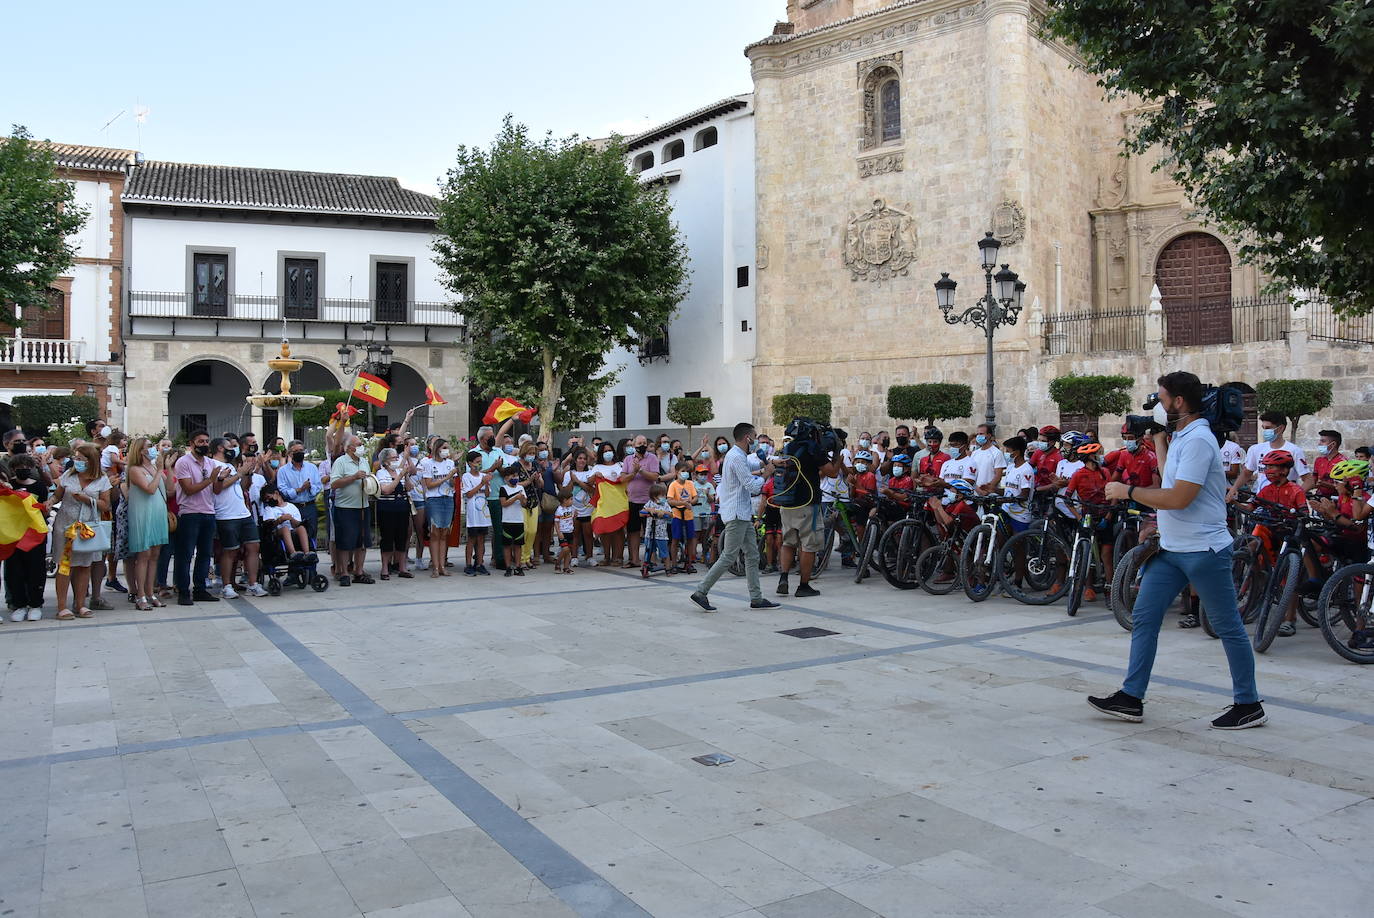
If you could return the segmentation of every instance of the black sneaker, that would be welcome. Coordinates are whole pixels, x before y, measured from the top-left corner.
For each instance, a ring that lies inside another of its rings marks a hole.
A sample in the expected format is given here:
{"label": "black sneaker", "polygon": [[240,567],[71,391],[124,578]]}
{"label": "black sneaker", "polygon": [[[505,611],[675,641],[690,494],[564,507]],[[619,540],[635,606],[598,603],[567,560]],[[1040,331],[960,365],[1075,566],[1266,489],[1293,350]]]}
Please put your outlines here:
{"label": "black sneaker", "polygon": [[820,592],[808,583],[800,583],[793,595],[796,598],[806,598],[819,596]]}
{"label": "black sneaker", "polygon": [[218,602],[220,598],[205,590],[193,590],[191,598],[196,602]]}
{"label": "black sneaker", "polygon": [[117,579],[113,579],[105,581],[105,587],[115,592],[124,593],[128,592],[126,587]]}
{"label": "black sneaker", "polygon": [[337,580],[339,587],[350,587],[352,584],[352,578],[348,575],[341,575]]}
{"label": "black sneaker", "polygon": [[856,562],[851,559],[842,560],[841,565],[842,568],[847,568],[852,569],[857,568]]}
{"label": "black sneaker", "polygon": [[1199,614],[1189,612],[1181,615],[1177,626],[1182,629],[1192,629],[1200,626],[1200,619]]}
{"label": "black sneaker", "polygon": [[471,565],[466,565],[463,572],[465,576],[477,576],[477,572],[475,566]]}
{"label": "black sneaker", "polygon": [[1374,629],[1354,629],[1350,637],[1347,642],[1348,647],[1355,650],[1374,650]]}
{"label": "black sneaker", "polygon": [[190,594],[183,593],[178,595],[178,605],[183,606],[193,606],[194,602]]}
{"label": "black sneaker", "polygon": [[512,577],[515,572],[512,568],[507,567],[505,568],[497,568],[505,571],[503,576],[508,577]]}
{"label": "black sneaker", "polygon": [[1267,716],[1260,702],[1242,704],[1234,704],[1224,713],[1211,722],[1211,727],[1215,729],[1230,730],[1237,730],[1261,726],[1267,722]]}
{"label": "black sneaker", "polygon": [[751,609],[763,610],[780,608],[780,604],[766,599],[762,599],[752,600],[750,604]]}
{"label": "black sneaker", "polygon": [[1277,636],[1282,637],[1296,636],[1297,630],[1295,622],[1284,621],[1280,625],[1277,632]]}
{"label": "black sneaker", "polygon": [[1126,721],[1138,723],[1143,721],[1143,701],[1122,691],[1118,691],[1109,697],[1088,697],[1088,703],[1100,712]]}
{"label": "black sneaker", "polygon": [[694,591],[690,596],[691,600],[700,607],[703,611],[710,612],[716,611],[716,607],[710,604],[707,595],[698,591]]}
{"label": "black sneaker", "polygon": [[788,577],[784,574],[779,579],[776,591],[777,595],[787,596],[789,593]]}

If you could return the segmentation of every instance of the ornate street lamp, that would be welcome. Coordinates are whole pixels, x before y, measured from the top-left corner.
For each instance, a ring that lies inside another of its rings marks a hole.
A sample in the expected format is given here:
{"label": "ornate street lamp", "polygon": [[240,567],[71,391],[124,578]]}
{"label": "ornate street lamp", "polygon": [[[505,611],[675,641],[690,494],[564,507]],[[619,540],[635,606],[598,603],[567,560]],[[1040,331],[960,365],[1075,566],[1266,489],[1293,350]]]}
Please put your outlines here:
{"label": "ornate street lamp", "polygon": [[[1023,297],[1027,286],[1005,263],[994,275],[1001,244],[990,230],[978,243],[980,264],[985,274],[985,294],[972,306],[960,313],[953,312],[957,283],[944,271],[934,285],[938,306],[947,325],[970,324],[983,329],[986,342],[986,398],[985,421],[991,431],[995,429],[995,391],[993,353],[993,342],[996,328],[1002,325],[1015,325],[1023,305]],[[994,296],[994,281],[997,289]]]}

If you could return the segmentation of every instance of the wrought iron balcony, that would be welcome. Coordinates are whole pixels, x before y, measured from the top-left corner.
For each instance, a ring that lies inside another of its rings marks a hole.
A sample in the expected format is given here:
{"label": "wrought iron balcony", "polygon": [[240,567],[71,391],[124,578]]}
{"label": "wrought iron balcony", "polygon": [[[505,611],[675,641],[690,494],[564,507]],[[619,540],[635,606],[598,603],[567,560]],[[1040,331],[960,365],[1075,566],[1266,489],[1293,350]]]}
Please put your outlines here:
{"label": "wrought iron balcony", "polygon": [[0,339],[0,367],[20,369],[78,369],[86,366],[85,352],[86,342],[82,339],[53,339],[16,337]]}
{"label": "wrought iron balcony", "polygon": [[449,303],[418,301],[322,298],[312,303],[293,302],[279,296],[231,294],[216,302],[198,302],[191,292],[132,291],[129,295],[129,315],[136,318],[149,318],[312,322],[346,324],[360,323],[462,326],[462,319]]}

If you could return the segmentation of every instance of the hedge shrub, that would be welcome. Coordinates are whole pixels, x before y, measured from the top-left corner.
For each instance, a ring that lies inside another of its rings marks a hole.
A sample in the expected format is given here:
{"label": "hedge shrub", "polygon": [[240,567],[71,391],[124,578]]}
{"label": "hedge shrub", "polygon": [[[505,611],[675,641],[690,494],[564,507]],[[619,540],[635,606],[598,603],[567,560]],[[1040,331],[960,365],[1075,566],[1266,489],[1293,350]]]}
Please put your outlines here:
{"label": "hedge shrub", "polygon": [[65,424],[76,418],[84,422],[98,416],[98,401],[94,396],[84,395],[43,396],[19,396],[13,399],[13,418],[16,426],[23,428],[27,436],[48,436],[49,428],[56,424]]}
{"label": "hedge shrub", "polygon": [[925,420],[928,425],[933,426],[935,421],[971,417],[973,409],[972,405],[973,393],[970,385],[954,383],[924,383],[913,385],[894,385],[889,387],[887,394],[887,415],[893,419],[914,421]]}
{"label": "hedge shrub", "polygon": [[1282,413],[1290,420],[1286,435],[1289,439],[1298,437],[1298,424],[1304,416],[1317,414],[1329,407],[1332,401],[1332,381],[1323,379],[1272,379],[1259,382],[1255,387],[1258,412],[1277,411]]}
{"label": "hedge shrub", "polygon": [[783,393],[773,397],[772,404],[773,424],[784,427],[796,417],[805,417],[826,424],[830,424],[832,408],[830,395],[826,394]]}

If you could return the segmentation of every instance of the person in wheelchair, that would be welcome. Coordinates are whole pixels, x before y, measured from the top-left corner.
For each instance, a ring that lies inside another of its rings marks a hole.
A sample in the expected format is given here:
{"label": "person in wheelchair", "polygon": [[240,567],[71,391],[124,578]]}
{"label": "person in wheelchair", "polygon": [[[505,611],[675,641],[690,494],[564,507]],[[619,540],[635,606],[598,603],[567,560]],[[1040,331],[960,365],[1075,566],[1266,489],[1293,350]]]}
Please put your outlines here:
{"label": "person in wheelchair", "polygon": [[263,522],[272,524],[272,531],[280,541],[280,546],[286,558],[293,562],[313,563],[318,560],[312,546],[298,510],[292,503],[284,500],[275,485],[264,485],[261,493],[262,513]]}

